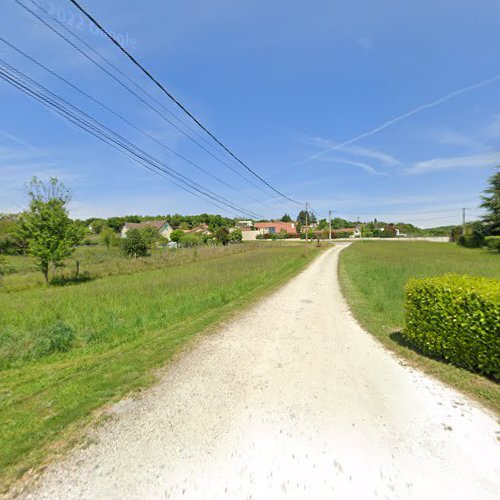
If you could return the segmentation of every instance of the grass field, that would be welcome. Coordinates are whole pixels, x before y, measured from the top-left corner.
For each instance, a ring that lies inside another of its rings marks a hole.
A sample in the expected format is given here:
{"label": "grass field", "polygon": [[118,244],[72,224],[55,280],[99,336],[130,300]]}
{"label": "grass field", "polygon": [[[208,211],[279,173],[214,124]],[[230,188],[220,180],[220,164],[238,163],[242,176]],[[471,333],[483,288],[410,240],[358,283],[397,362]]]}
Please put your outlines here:
{"label": "grass field", "polygon": [[[116,275],[66,287],[42,287],[0,294],[0,482],[5,488],[27,470],[38,465],[72,441],[84,424],[91,421],[96,410],[134,390],[149,384],[154,379],[154,369],[162,366],[195,334],[220,321],[296,273],[318,253],[318,248],[311,248],[307,260],[303,255],[303,245],[257,245],[218,249],[205,254],[191,250],[167,267],[124,275]],[[57,352],[40,356],[39,341],[61,331],[71,333],[72,343],[68,352]]]}
{"label": "grass field", "polygon": [[422,356],[410,348],[399,333],[404,324],[404,285],[409,278],[441,275],[447,273],[472,274],[500,279],[500,257],[480,249],[468,249],[445,243],[413,242],[358,242],[341,252],[339,268],[342,288],[354,315],[364,328],[373,334],[386,346],[417,367],[468,394],[500,414],[500,386],[491,380],[445,363]]}

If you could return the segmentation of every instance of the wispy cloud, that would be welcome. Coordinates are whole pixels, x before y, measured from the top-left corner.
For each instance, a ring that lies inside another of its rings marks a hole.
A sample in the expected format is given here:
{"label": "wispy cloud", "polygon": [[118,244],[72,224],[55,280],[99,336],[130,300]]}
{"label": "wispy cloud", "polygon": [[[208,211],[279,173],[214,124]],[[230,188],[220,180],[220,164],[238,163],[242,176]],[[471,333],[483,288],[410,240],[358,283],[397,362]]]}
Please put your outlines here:
{"label": "wispy cloud", "polygon": [[409,111],[384,122],[380,125],[365,132],[355,136],[350,139],[332,146],[326,149],[308,157],[295,164],[301,164],[316,159],[328,153],[341,150],[365,138],[372,136],[385,129],[395,124],[411,117],[421,112],[435,107],[463,94],[470,92],[494,83],[500,81],[500,73],[490,78],[482,81],[462,88],[430,102],[416,107]]}
{"label": "wispy cloud", "polygon": [[450,169],[475,168],[490,168],[500,165],[500,152],[477,155],[456,157],[436,158],[419,162],[406,170],[406,174],[423,174],[438,171]]}
{"label": "wispy cloud", "polygon": [[487,145],[480,141],[472,137],[461,134],[451,130],[446,130],[436,135],[436,139],[439,144],[444,145],[455,146],[461,148],[475,151],[479,151],[489,149]]}
{"label": "wispy cloud", "polygon": [[[352,154],[350,155],[373,159],[384,165],[393,166],[401,165],[401,162],[393,156],[379,150],[357,146],[347,146],[342,148],[342,152]],[[316,137],[311,140],[316,145],[324,147],[332,148],[336,147],[336,143],[330,140],[318,137]]]}
{"label": "wispy cloud", "polygon": [[321,161],[338,164],[340,164],[357,167],[372,175],[386,175],[388,174],[380,172],[370,165],[366,163],[347,159],[338,157],[328,157],[326,158],[322,158]]}

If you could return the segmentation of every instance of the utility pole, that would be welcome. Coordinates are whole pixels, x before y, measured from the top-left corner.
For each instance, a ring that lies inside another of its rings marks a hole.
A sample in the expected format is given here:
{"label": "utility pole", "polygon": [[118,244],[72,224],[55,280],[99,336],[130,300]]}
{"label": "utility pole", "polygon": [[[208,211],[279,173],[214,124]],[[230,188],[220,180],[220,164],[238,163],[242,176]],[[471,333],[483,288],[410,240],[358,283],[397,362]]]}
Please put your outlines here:
{"label": "utility pole", "polygon": [[306,229],[305,248],[305,255],[307,258],[308,252],[308,202],[306,201],[305,205],[306,209],[306,215],[305,213],[306,220],[305,218],[306,225],[305,223]]}
{"label": "utility pole", "polygon": [[466,225],[466,208],[462,208],[462,224],[463,234],[465,237]]}
{"label": "utility pole", "polygon": [[331,221],[332,223],[332,217],[331,219],[332,212],[333,211],[329,210],[329,244],[333,243],[332,242],[332,226]]}

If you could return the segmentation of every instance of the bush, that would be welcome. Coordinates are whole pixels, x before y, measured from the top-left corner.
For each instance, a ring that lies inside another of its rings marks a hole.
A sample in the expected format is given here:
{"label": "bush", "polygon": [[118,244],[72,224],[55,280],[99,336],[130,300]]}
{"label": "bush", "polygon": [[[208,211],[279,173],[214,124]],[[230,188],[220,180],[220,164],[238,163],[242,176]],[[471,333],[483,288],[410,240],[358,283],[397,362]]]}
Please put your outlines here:
{"label": "bush", "polygon": [[142,233],[137,229],[132,229],[127,232],[126,238],[123,238],[121,242],[123,252],[128,256],[134,258],[146,256],[148,255],[149,246],[148,242]]}
{"label": "bush", "polygon": [[484,245],[484,240],[476,235],[477,234],[470,234],[468,235],[464,235],[460,236],[458,240],[458,244],[466,248],[479,248]]}
{"label": "bush", "polygon": [[486,246],[490,251],[500,253],[500,236],[488,236],[485,238],[485,242]]}
{"label": "bush", "polygon": [[192,233],[183,233],[183,234],[182,238],[177,242],[183,247],[193,247],[198,246],[203,244],[203,239],[199,235]]}
{"label": "bush", "polygon": [[57,352],[66,352],[70,350],[73,345],[75,338],[75,332],[71,327],[61,322],[57,322],[44,330],[40,332],[31,351],[31,357],[38,358]]}
{"label": "bush", "polygon": [[406,325],[402,333],[411,343],[425,354],[445,360],[457,366],[489,376],[500,381],[500,280],[471,276],[447,275],[439,277],[410,280],[406,286]]}

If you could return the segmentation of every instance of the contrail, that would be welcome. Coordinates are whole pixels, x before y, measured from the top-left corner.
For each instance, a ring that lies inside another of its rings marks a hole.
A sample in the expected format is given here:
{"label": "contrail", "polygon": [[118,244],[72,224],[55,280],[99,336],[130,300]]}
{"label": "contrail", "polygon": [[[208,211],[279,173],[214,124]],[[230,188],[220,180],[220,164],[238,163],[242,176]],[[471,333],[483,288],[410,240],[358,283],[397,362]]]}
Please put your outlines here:
{"label": "contrail", "polygon": [[483,81],[463,88],[431,102],[417,107],[406,113],[389,120],[378,126],[370,130],[356,136],[344,142],[331,147],[321,152],[315,154],[294,164],[294,166],[304,163],[317,158],[332,151],[335,151],[359,141],[360,140],[373,135],[387,128],[424,110],[432,108],[460,95],[485,86],[500,80],[500,74]]}

